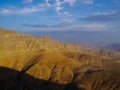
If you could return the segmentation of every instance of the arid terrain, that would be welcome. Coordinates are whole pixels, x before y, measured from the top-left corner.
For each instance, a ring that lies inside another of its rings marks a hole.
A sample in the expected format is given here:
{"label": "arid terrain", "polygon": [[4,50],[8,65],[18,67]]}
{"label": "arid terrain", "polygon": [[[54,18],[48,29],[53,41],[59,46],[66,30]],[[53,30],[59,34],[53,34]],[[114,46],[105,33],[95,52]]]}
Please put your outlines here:
{"label": "arid terrain", "polygon": [[22,34],[12,31],[0,29],[0,90],[9,90],[13,89],[18,90],[120,90],[120,52],[118,51],[103,48],[103,49],[92,48],[88,48],[81,46],[73,44],[60,42],[61,41],[52,40],[51,38],[47,37],[35,37],[31,35]]}

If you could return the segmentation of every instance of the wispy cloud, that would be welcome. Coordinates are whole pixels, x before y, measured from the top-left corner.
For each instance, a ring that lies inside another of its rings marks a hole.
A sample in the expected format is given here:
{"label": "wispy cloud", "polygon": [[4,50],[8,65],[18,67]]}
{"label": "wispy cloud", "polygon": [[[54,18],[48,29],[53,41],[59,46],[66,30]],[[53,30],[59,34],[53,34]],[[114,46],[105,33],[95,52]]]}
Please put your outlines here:
{"label": "wispy cloud", "polygon": [[14,13],[9,9],[1,9],[0,12],[0,14],[8,15],[9,14]]}
{"label": "wispy cloud", "polygon": [[58,0],[54,0],[54,4],[53,2],[51,5],[50,0],[44,0],[44,3],[40,4],[42,3],[38,3],[36,6],[35,4],[27,5],[28,3],[32,3],[34,1],[32,0],[23,0],[23,4],[24,2],[26,5],[26,7],[20,8],[12,6],[15,8],[1,8],[0,10],[0,14],[6,15],[21,14],[27,14],[34,13],[42,11],[45,11],[47,7],[48,9],[51,8],[56,11],[58,15],[70,15],[70,13],[68,11],[64,10],[65,8],[64,4],[67,3],[71,6],[77,1],[75,0],[62,0],[64,1]]}
{"label": "wispy cloud", "polygon": [[41,30],[46,31],[72,31],[70,30],[74,31],[72,30],[79,31],[102,31],[110,29],[105,25],[99,23],[95,24],[97,23],[90,24],[86,24],[82,25],[78,24],[80,25],[74,25],[70,23],[61,23],[54,25],[40,24],[24,24],[24,26],[30,28],[28,27],[32,28],[31,27],[35,29],[38,28],[39,28],[40,32]]}
{"label": "wispy cloud", "polygon": [[64,2],[69,4],[69,5],[73,6],[74,4],[77,0],[64,0]]}
{"label": "wispy cloud", "polygon": [[32,3],[34,1],[32,0],[23,0],[23,3]]}
{"label": "wispy cloud", "polygon": [[54,7],[58,15],[63,15],[63,11],[64,7],[61,5],[65,2],[63,2],[59,0],[55,0],[55,4]]}
{"label": "wispy cloud", "polygon": [[62,0],[64,1],[59,0],[55,0],[55,4],[54,7],[58,15],[69,15],[69,12],[64,10],[65,9],[64,4],[70,4],[68,5],[72,6],[78,1],[76,0]]}
{"label": "wispy cloud", "polygon": [[97,16],[100,15],[108,15],[117,14],[118,12],[118,10],[112,10],[110,11],[97,12],[95,12],[92,14]]}
{"label": "wispy cloud", "polygon": [[108,27],[106,25],[99,23],[91,23],[93,24],[88,24],[80,25],[76,26],[76,29],[82,31],[80,30],[85,31],[101,31],[108,30]]}
{"label": "wispy cloud", "polygon": [[[57,13],[59,15],[70,15],[70,14],[66,9],[65,4],[69,4],[69,6],[74,6],[76,2],[80,1],[79,2],[79,3],[86,4],[92,4],[93,2],[93,0],[53,0],[53,1],[52,5],[50,2],[52,1],[48,0],[44,0],[44,3],[40,4],[42,3],[38,3],[36,6],[33,2],[35,1],[33,0],[22,0],[23,2],[24,4],[25,2],[26,7],[20,8],[14,7],[13,5],[14,9],[12,8],[1,8],[0,10],[0,14],[6,15],[21,14],[27,14],[34,13],[42,11],[45,11],[46,8],[50,8],[54,9]],[[31,6],[27,5],[27,4],[31,3]]]}
{"label": "wispy cloud", "polygon": [[49,2],[49,0],[45,0],[45,4],[47,7],[51,7],[52,6]]}
{"label": "wispy cloud", "polygon": [[79,0],[81,4],[93,4],[94,2],[94,0]]}
{"label": "wispy cloud", "polygon": [[65,7],[64,8],[64,4],[69,4],[70,6],[74,6],[76,2],[83,4],[93,4],[94,2],[94,0],[62,0],[64,1],[60,0],[55,0],[55,4],[54,7],[58,15],[68,15],[64,12],[68,12],[69,11],[64,11]]}
{"label": "wispy cloud", "polygon": [[106,12],[98,12],[93,14],[93,16],[91,16],[83,18],[78,19],[81,20],[89,22],[102,22],[106,23],[107,21],[107,23],[120,22],[120,15],[119,11],[114,10],[116,11]]}
{"label": "wispy cloud", "polygon": [[45,11],[47,7],[43,4],[40,4],[36,5],[35,7],[35,5],[28,7],[21,8],[9,9],[6,8],[0,9],[0,14],[7,15],[13,15],[17,14],[18,15],[29,14],[38,12]]}
{"label": "wispy cloud", "polygon": [[52,28],[50,27],[54,28],[59,27],[57,28],[61,27],[65,27],[70,26],[70,23],[66,23],[62,22],[64,23],[60,23],[53,25],[41,24],[23,24],[23,26],[27,27],[31,27],[42,28],[40,27],[45,28]]}
{"label": "wispy cloud", "polygon": [[77,19],[66,17],[65,19],[63,16],[62,21],[64,22],[73,24],[72,23]]}

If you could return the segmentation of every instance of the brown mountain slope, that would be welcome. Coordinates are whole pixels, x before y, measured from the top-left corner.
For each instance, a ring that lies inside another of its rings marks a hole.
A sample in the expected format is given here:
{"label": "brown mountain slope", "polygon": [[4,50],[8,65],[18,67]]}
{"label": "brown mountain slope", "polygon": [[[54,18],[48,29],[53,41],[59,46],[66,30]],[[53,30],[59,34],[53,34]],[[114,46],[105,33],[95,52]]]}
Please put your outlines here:
{"label": "brown mountain slope", "polygon": [[10,30],[5,30],[1,28],[0,29],[0,37],[1,35],[12,34],[17,34],[17,32]]}
{"label": "brown mountain slope", "polygon": [[[74,86],[74,90],[96,90],[96,88],[101,88],[100,90],[109,90],[110,86],[116,79],[116,78],[119,79],[115,82],[117,86],[117,89],[119,90],[120,82],[119,76],[114,78],[114,72],[120,72],[120,60],[114,60],[109,56],[103,54],[103,55],[98,54],[98,50],[95,50],[82,47],[77,45],[64,43],[57,41],[51,39],[47,37],[41,37],[41,38],[30,36],[32,35],[24,35],[16,33],[12,33],[12,31],[6,32],[8,31],[0,30],[0,32],[4,32],[5,33],[0,36],[0,66],[6,67],[20,71],[18,75],[16,76],[19,80],[26,73],[36,78],[41,80],[45,80],[47,82],[55,83],[63,86],[61,87],[63,88],[59,87],[59,90],[71,90],[70,87],[73,88]],[[103,82],[101,78],[104,76],[103,73],[106,77],[103,80],[105,80],[109,78],[108,82],[104,82],[104,84],[101,84],[101,87],[98,84],[96,85],[97,82],[103,83]],[[106,85],[105,88],[107,89],[102,89],[103,86]],[[111,71],[107,75],[106,71]],[[85,85],[89,85],[85,87],[84,88],[83,81]],[[104,72],[98,72],[102,70]],[[85,79],[89,79],[92,81],[87,80]],[[99,77],[97,78],[93,79],[95,78],[93,77]],[[112,86],[111,90],[113,90]],[[81,82],[82,83],[82,87],[81,84]],[[48,88],[45,89],[48,90]],[[90,87],[88,86],[91,85]]]}

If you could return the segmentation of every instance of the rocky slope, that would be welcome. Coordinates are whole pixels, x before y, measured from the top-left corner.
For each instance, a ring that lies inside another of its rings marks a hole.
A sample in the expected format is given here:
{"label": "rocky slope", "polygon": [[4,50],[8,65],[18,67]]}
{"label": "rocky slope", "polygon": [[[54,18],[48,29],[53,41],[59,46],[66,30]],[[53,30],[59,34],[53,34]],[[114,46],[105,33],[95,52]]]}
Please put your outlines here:
{"label": "rocky slope", "polygon": [[[12,88],[17,87],[21,89],[22,88],[26,88],[29,90],[28,88],[35,88],[35,87],[39,90],[39,89],[43,90],[119,90],[120,88],[120,80],[119,76],[120,70],[120,60],[118,59],[114,60],[114,58],[109,55],[104,54],[105,51],[99,54],[100,50],[96,49],[84,48],[84,47],[72,44],[64,43],[57,41],[51,39],[47,37],[34,37],[30,35],[26,35],[15,33],[17,32],[10,31],[6,31],[0,28],[0,66],[8,68],[14,70],[18,70],[13,73],[14,74],[16,78],[11,77],[7,76],[11,82],[14,84]],[[1,72],[0,70],[1,75],[6,76],[6,75],[3,74],[10,74],[8,73],[2,68]],[[29,78],[32,77],[36,78],[37,80],[35,83],[33,79]],[[7,86],[5,82],[4,85],[0,82],[1,86]],[[10,87],[12,86],[8,86],[8,88]],[[43,88],[41,89],[41,85]],[[27,73],[27,78],[26,76]],[[5,80],[7,83],[6,79]]]}

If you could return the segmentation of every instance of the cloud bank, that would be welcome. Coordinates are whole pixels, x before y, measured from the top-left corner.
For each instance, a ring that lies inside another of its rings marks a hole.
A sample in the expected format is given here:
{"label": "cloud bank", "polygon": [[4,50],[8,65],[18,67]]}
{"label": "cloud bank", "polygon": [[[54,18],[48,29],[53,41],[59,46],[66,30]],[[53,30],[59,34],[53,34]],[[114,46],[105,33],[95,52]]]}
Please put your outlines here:
{"label": "cloud bank", "polygon": [[[25,7],[21,8],[15,7],[13,5],[14,9],[12,8],[0,8],[0,14],[5,15],[14,15],[18,14],[16,15],[20,14],[24,15],[25,14],[35,13],[40,12],[46,10],[47,11],[46,7],[47,8],[52,8],[56,11],[58,15],[69,15],[69,12],[63,9],[65,9],[65,4],[67,4],[72,7],[73,6],[77,3],[86,4],[93,4],[93,0],[61,0],[63,1],[59,0],[53,0],[52,3],[53,1],[52,5],[50,2],[52,2],[49,0],[44,0],[44,3],[40,3],[40,2],[36,5],[33,4],[34,0],[22,0],[24,1],[22,2],[27,5]],[[31,6],[28,6],[27,3],[28,4],[31,3]]]}
{"label": "cloud bank", "polygon": [[119,11],[115,10],[107,12],[98,12],[93,14],[95,15],[83,18],[78,19],[81,20],[89,22],[101,22],[108,23],[112,22],[110,23],[116,22],[120,22],[120,15]]}

